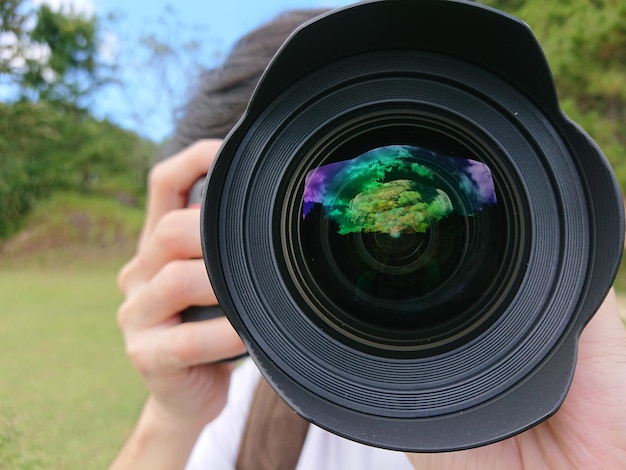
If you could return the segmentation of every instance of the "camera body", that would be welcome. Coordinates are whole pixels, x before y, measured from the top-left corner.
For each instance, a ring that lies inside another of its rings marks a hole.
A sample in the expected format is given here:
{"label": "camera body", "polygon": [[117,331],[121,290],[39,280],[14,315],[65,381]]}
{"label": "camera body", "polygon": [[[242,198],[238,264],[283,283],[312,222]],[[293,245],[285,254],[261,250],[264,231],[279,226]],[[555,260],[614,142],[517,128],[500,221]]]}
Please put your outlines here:
{"label": "camera body", "polygon": [[208,273],[222,308],[266,379],[288,404],[306,419],[334,433],[370,445],[405,451],[432,452],[464,449],[498,441],[523,431],[552,415],[564,400],[573,376],[579,335],[608,292],[618,268],[624,241],[624,216],[620,192],[608,162],[588,135],[561,112],[549,67],[535,37],[523,22],[490,8],[459,0],[378,0],[336,10],[303,26],[284,44],[264,74],[244,116],[225,141],[207,180],[202,208],[202,243]]}

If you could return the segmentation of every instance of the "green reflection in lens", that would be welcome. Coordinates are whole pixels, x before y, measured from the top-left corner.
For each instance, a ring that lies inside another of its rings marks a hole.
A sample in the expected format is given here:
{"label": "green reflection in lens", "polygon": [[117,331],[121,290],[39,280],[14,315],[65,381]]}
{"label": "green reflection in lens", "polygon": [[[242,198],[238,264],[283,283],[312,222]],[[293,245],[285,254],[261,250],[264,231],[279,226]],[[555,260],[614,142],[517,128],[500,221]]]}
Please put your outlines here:
{"label": "green reflection in lens", "polygon": [[484,207],[496,203],[496,193],[490,170],[485,164],[469,159],[444,156],[423,148],[403,145],[393,145],[374,149],[353,159],[323,165],[307,173],[305,184],[303,211],[303,219],[311,212],[316,204],[321,204],[327,216],[337,222],[339,235],[354,233],[385,233],[395,238],[406,232],[425,233],[431,225],[452,214],[455,210],[447,191],[437,186],[442,179],[455,182],[454,192],[460,194],[464,204],[456,210],[463,215],[470,216]]}
{"label": "green reflection in lens", "polygon": [[405,231],[412,231],[425,233],[433,220],[439,220],[453,212],[452,204],[449,198],[443,191],[408,180],[403,179],[379,184],[356,195],[349,203],[345,211],[336,210],[329,215],[334,218],[339,225],[339,234],[366,232],[377,232],[388,233],[392,238],[397,238]]}

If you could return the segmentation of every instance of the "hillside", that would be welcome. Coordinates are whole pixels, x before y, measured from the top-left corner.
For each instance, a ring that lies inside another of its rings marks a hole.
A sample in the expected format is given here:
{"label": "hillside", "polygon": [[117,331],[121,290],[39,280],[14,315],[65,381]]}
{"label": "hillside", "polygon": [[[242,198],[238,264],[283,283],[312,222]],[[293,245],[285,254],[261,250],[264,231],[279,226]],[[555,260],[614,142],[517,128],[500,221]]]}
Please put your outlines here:
{"label": "hillside", "polygon": [[143,218],[143,212],[141,208],[127,206],[114,199],[70,193],[59,193],[35,207],[29,215],[20,231],[0,243],[0,268],[14,268],[27,266],[54,267],[67,267],[95,263],[121,263],[133,254]]}

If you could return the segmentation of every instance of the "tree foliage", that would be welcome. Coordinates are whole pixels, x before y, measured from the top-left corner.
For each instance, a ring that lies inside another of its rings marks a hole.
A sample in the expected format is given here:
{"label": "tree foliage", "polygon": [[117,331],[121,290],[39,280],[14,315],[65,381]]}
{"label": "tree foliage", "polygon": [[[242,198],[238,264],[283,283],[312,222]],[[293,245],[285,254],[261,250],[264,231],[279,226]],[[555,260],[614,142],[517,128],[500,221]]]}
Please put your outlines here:
{"label": "tree foliage", "polygon": [[95,119],[84,104],[102,82],[102,65],[97,61],[98,39],[98,23],[95,17],[87,18],[78,14],[54,11],[45,4],[35,11],[27,10],[24,0],[0,0],[2,23],[0,31],[0,39],[5,46],[0,57],[0,71],[3,75],[3,84],[13,90],[12,99],[0,104],[0,239],[19,229],[21,222],[35,204],[55,191],[72,191],[84,194],[102,194],[130,202],[140,200],[145,190],[145,179],[154,149],[153,144],[105,120]]}
{"label": "tree foliage", "polygon": [[43,100],[54,102],[69,102],[81,107],[83,99],[93,93],[97,88],[111,79],[106,77],[107,67],[98,60],[98,38],[99,22],[95,16],[88,17],[72,12],[56,11],[46,4],[41,5],[36,11],[27,10],[24,0],[0,0],[1,13],[3,22],[0,31],[2,35],[5,51],[0,57],[0,71],[4,76],[4,82],[12,85],[18,99]]}
{"label": "tree foliage", "polygon": [[626,190],[626,3],[622,0],[561,0],[557,1],[529,0],[480,0],[485,4],[508,12],[527,22],[533,30],[543,48],[554,75],[560,100],[564,111],[587,131],[601,147],[615,170],[622,190]]}
{"label": "tree foliage", "polygon": [[[105,120],[94,119],[87,105],[98,89],[111,78],[111,70],[99,60],[98,52],[101,39],[101,22],[98,17],[53,10],[45,4],[35,10],[28,0],[0,0],[0,85],[4,94],[4,102],[0,102],[0,238],[14,232],[31,207],[55,191],[72,191],[84,194],[100,194],[127,201],[140,200],[145,190],[145,178],[154,148],[153,144]],[[563,109],[595,139],[608,157],[618,176],[622,189],[626,189],[626,2],[622,0],[480,0],[486,4],[508,12],[526,21],[537,35],[552,68]],[[181,86],[179,76],[168,71],[196,68],[199,57],[211,59],[207,54],[199,52],[198,43],[169,34],[165,36],[156,32],[143,34],[137,44],[127,44],[126,50],[134,45],[149,52],[144,62],[159,78],[154,86],[143,87],[151,91],[147,98],[156,102],[177,90],[168,86]],[[167,31],[181,32],[187,29],[169,21]]]}
{"label": "tree foliage", "polygon": [[24,46],[28,38],[27,31],[28,15],[23,13],[23,0],[0,0],[0,44],[2,48],[0,55],[0,74],[4,75],[11,74],[14,70],[16,61],[22,59],[25,54]]}
{"label": "tree foliage", "polygon": [[21,101],[14,103],[0,103],[0,238],[9,235],[19,228],[24,217],[35,204],[55,191],[71,191],[83,194],[97,194],[118,199],[124,203],[131,204],[140,202],[145,192],[145,179],[154,149],[153,144],[138,137],[133,133],[122,129],[107,121],[98,121],[85,112],[69,107],[64,109],[43,100],[37,102]]}
{"label": "tree foliage", "polygon": [[44,3],[37,13],[37,23],[31,34],[31,41],[44,45],[50,51],[46,61],[31,63],[22,77],[22,87],[31,90],[41,99],[56,101],[62,100],[78,103],[81,98],[89,93],[99,85],[98,79],[99,65],[96,59],[97,50],[96,35],[96,17],[86,18],[79,15],[68,15],[54,11]]}

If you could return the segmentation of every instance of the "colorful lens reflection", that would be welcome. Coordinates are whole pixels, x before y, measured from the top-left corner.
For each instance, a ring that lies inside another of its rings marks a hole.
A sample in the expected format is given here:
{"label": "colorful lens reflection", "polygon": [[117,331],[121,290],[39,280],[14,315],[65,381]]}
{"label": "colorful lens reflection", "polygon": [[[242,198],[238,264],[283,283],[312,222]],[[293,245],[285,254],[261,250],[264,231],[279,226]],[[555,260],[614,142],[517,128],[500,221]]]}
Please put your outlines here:
{"label": "colorful lens reflection", "polygon": [[[324,210],[324,214],[338,224],[338,234],[343,235],[351,233],[384,233],[396,239],[403,233],[425,233],[431,225],[455,213],[471,217],[486,206],[496,204],[496,192],[491,173],[487,165],[472,159],[444,156],[423,148],[404,145],[393,145],[374,149],[352,159],[323,165],[312,170],[306,175],[302,216],[306,218],[318,203]],[[455,182],[451,186],[442,182]],[[462,202],[454,204],[453,199]]]}

